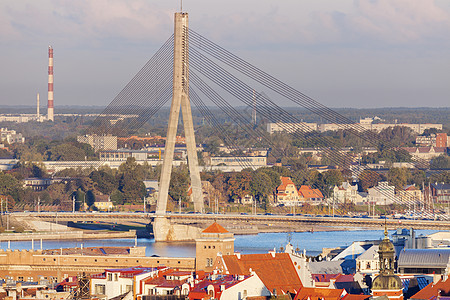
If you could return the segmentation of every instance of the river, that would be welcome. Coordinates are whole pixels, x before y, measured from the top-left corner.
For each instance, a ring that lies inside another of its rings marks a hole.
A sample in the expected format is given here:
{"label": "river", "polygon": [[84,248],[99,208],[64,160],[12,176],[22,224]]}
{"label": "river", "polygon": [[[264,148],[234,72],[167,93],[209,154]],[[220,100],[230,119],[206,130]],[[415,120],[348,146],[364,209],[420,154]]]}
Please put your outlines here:
{"label": "river", "polygon": [[[245,254],[256,253],[267,253],[269,250],[278,249],[285,246],[289,239],[292,245],[301,251],[306,250],[308,255],[318,255],[324,247],[330,248],[350,245],[353,241],[374,240],[381,239],[384,235],[383,230],[356,230],[352,231],[327,231],[315,232],[273,233],[261,233],[257,235],[235,235],[235,251]],[[180,242],[174,243],[156,242],[152,239],[110,239],[108,240],[94,240],[72,241],[64,240],[60,241],[54,240],[46,240],[42,241],[42,249],[53,249],[77,247],[97,247],[116,246],[127,247],[136,245],[146,247],[146,256],[150,256],[155,255],[167,257],[195,257],[195,243]],[[26,241],[10,242],[10,249],[41,249],[41,241],[35,240],[33,247],[31,241]],[[416,236],[429,234],[435,232],[434,230],[416,230]],[[0,242],[0,248],[4,250],[8,248],[8,242]],[[390,236],[394,231],[389,232]]]}

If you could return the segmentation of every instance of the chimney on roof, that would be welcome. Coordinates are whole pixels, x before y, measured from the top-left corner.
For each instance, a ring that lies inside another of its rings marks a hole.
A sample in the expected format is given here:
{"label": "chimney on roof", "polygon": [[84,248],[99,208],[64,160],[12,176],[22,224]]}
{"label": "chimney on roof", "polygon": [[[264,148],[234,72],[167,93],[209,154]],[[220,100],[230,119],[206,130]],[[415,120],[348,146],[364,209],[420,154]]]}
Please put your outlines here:
{"label": "chimney on roof", "polygon": [[233,253],[236,255],[238,259],[241,259],[241,254],[242,253],[238,252]]}

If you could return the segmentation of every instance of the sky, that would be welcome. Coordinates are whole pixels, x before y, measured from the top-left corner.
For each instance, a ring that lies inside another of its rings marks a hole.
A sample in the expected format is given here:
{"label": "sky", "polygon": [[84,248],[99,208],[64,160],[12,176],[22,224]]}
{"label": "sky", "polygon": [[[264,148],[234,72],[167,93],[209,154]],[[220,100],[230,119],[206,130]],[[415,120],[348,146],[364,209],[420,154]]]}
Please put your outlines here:
{"label": "sky", "polygon": [[[182,10],[189,13],[190,28],[242,58],[328,107],[372,108],[377,107],[450,107],[450,0],[229,0],[225,1],[197,0],[184,0]],[[106,106],[173,33],[173,13],[181,10],[179,0],[1,0],[0,8],[0,105],[35,105],[37,92],[43,104],[47,99],[47,83],[48,45],[54,48],[54,91],[55,111],[59,105],[87,105]]]}

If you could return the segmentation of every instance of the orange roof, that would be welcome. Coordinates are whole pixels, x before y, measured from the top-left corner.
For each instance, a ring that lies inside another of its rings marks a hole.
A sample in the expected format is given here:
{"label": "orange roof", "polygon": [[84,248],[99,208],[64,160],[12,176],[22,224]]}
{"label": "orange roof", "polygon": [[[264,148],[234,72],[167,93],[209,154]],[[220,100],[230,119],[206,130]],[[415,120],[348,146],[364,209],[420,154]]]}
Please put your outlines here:
{"label": "orange roof", "polygon": [[370,295],[358,295],[352,294],[348,294],[346,295],[341,299],[344,300],[365,300],[370,298],[372,296]]}
{"label": "orange roof", "polygon": [[442,293],[449,294],[450,292],[450,278],[446,278],[448,279],[445,281],[440,280],[436,283],[431,283],[418,292],[412,296],[411,297],[410,299],[428,299],[437,298],[438,294]]}
{"label": "orange roof", "polygon": [[299,195],[300,194],[305,198],[323,198],[323,195],[319,189],[311,189],[311,187],[304,185],[302,185],[298,191],[299,191]]}
{"label": "orange roof", "polygon": [[287,186],[287,185],[291,184],[295,186],[290,177],[280,177],[281,181],[281,185],[276,189],[280,191],[282,190],[285,190]]}
{"label": "orange roof", "polygon": [[214,222],[214,223],[202,231],[204,233],[227,233],[230,231],[228,231],[223,227],[216,222]]}
{"label": "orange roof", "polygon": [[338,289],[320,288],[316,288],[302,287],[295,297],[294,300],[307,300],[305,299],[312,300],[337,300],[341,299],[341,296],[346,293],[344,289]]}
{"label": "orange roof", "polygon": [[268,253],[266,254],[255,254],[241,255],[240,259],[235,255],[225,255],[222,257],[229,274],[250,275],[250,269],[255,272],[270,291],[276,290],[278,294],[290,292],[295,293],[303,286],[288,253],[276,253],[275,257]]}

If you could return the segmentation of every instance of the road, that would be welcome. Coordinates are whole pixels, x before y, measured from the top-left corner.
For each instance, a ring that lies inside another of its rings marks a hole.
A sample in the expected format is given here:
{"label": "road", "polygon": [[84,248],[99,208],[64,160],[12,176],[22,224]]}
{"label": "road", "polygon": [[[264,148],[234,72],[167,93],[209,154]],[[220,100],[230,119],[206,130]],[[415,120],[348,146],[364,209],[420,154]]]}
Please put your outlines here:
{"label": "road", "polygon": [[[299,215],[295,216],[277,215],[213,214],[185,214],[171,213],[164,216],[172,221],[170,222],[181,224],[196,224],[201,226],[201,224],[209,224],[215,221],[226,224],[243,224],[247,226],[255,225],[259,228],[263,228],[269,226],[273,228],[281,227],[296,231],[303,231],[309,229],[313,226],[323,226],[347,228],[355,227],[360,228],[381,228],[386,220],[377,218],[356,218],[324,216],[309,216]],[[112,212],[108,213],[100,212],[93,213],[77,212],[22,212],[18,213],[10,213],[10,217],[19,217],[24,220],[28,218],[57,223],[78,222],[111,222],[121,224],[128,224],[137,223],[146,224],[152,222],[156,216],[154,213],[133,212],[129,213],[123,212]],[[423,229],[446,230],[450,230],[450,221],[416,220],[411,220],[387,219],[386,222],[389,229],[395,229],[401,227],[406,228]]]}

